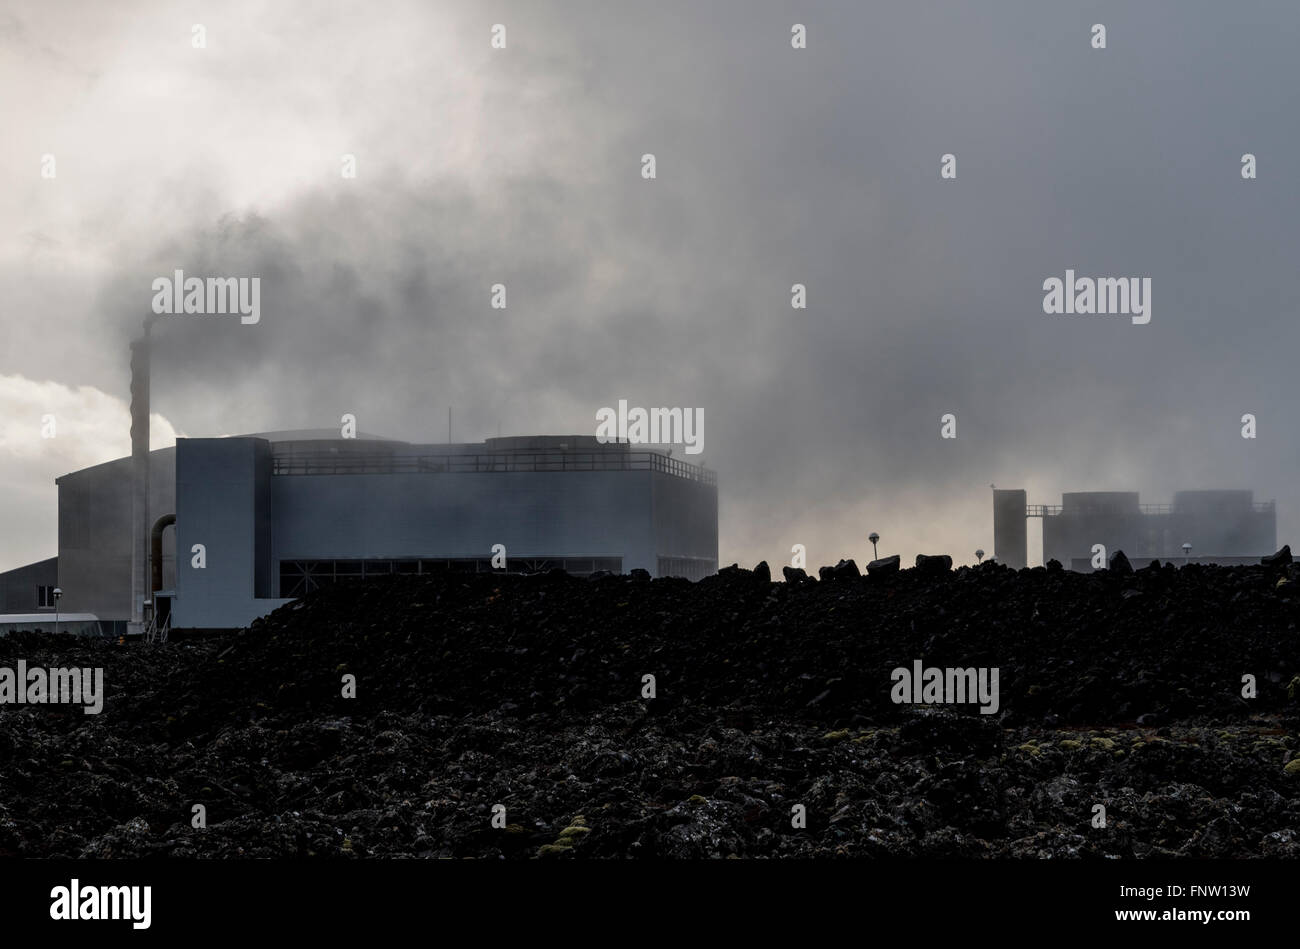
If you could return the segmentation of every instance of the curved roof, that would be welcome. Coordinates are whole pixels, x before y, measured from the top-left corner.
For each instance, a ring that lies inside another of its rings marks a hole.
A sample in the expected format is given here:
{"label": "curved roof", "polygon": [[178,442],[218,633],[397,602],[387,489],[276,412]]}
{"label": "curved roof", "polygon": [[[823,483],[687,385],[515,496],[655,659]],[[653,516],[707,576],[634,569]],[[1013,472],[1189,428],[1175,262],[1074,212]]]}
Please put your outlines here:
{"label": "curved roof", "polygon": [[[253,437],[265,439],[272,442],[290,441],[341,440],[342,434],[338,428],[320,428],[314,429],[282,430],[278,431],[250,433],[225,437]],[[354,437],[359,440],[381,441],[405,443],[399,440],[372,434],[358,432]]]}

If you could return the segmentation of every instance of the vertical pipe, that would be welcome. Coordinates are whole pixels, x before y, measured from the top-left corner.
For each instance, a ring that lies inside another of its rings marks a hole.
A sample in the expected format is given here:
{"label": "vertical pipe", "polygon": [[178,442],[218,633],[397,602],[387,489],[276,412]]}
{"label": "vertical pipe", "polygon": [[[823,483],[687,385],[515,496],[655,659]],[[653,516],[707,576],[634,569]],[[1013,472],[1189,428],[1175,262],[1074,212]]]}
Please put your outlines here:
{"label": "vertical pipe", "polygon": [[174,514],[167,514],[158,518],[151,528],[150,535],[150,572],[149,599],[153,599],[155,594],[163,588],[163,555],[162,548],[163,532],[167,526],[175,525],[176,518]]}
{"label": "vertical pipe", "polygon": [[143,603],[145,599],[150,539],[150,526],[148,522],[149,473],[149,429],[150,395],[149,339],[150,321],[146,319],[142,336],[131,344],[131,406],[132,487],[131,604],[128,631],[137,634],[144,631],[144,616]]}

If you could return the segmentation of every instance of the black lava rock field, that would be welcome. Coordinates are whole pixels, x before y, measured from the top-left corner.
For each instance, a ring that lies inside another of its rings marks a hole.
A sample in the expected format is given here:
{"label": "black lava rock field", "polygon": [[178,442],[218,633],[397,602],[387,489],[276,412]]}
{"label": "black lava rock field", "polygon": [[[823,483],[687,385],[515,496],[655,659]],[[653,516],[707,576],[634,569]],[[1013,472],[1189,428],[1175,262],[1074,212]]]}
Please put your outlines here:
{"label": "black lava rock field", "polygon": [[[698,583],[669,579],[469,574],[396,578],[324,588],[235,633],[148,646],[19,633],[0,641],[0,666],[103,667],[106,696],[102,713],[88,716],[76,705],[0,705],[0,855],[85,857],[526,858],[897,857],[1300,857],[1300,577],[1295,566],[1149,568],[1080,574],[1055,569],[957,568],[933,561],[914,569],[861,577],[851,564],[814,579],[731,568]],[[982,715],[976,703],[896,703],[892,671],[924,667],[998,669],[998,711]]]}

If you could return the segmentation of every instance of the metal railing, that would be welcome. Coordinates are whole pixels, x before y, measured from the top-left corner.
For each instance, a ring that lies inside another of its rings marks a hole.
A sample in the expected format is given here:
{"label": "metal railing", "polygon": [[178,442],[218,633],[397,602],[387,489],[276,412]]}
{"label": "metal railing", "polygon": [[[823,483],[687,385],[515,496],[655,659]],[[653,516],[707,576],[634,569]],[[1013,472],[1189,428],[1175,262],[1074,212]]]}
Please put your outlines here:
{"label": "metal railing", "polygon": [[1061,505],[1053,505],[1031,504],[1026,506],[1026,517],[1039,517],[1055,515],[1061,513]]}
{"label": "metal railing", "polygon": [[147,643],[167,643],[170,628],[171,616],[169,612],[160,625],[155,615],[151,617],[144,631],[144,638]]}
{"label": "metal railing", "polygon": [[273,455],[272,474],[277,475],[525,472],[613,471],[646,470],[659,472],[716,487],[716,472],[658,452],[599,451],[595,452],[544,451],[459,454],[357,454],[309,451]]}
{"label": "metal railing", "polygon": [[[1026,517],[1036,517],[1055,516],[1063,513],[1063,505],[1030,504],[1026,506]],[[1144,515],[1174,514],[1177,508],[1171,503],[1140,503],[1137,511]],[[1084,506],[1071,508],[1070,514],[1094,514],[1103,513],[1124,514],[1131,513],[1132,508],[1108,508]],[[1264,502],[1252,502],[1251,508],[1254,513],[1268,513],[1275,510],[1275,500]],[[1192,509],[1185,512],[1197,514],[1201,512]]]}

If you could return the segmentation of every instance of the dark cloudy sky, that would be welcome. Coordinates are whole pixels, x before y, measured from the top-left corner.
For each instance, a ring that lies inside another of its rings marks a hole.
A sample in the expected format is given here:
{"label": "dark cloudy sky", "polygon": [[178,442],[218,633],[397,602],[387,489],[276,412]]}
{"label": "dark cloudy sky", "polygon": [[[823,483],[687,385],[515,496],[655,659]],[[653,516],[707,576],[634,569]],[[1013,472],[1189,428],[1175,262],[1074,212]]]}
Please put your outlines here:
{"label": "dark cloudy sky", "polygon": [[[1279,502],[1279,541],[1299,539],[1296,288],[1300,7],[1291,0],[1228,3],[626,2],[62,2],[9,0],[0,15],[0,568],[56,553],[54,476],[127,453],[127,341],[149,309],[151,279],[173,272],[262,276],[262,322],[182,317],[160,325],[154,382],[155,438],[336,425],[350,411],[365,431],[418,441],[444,439],[447,405],[454,405],[457,441],[515,433],[594,432],[596,409],[618,403],[704,409],[704,463],[720,472],[722,562],[788,562],[791,544],[806,544],[810,565],[870,556],[869,531],[882,534],[882,553],[950,552],[959,563],[992,546],[989,484],[1028,488],[1031,501],[1056,502],[1063,490],[1132,489],[1157,502],[1184,488],[1246,487]],[[1069,267],[1082,275],[1152,277],[1152,319],[1044,315],[1042,282]],[[491,284],[508,285],[508,309],[489,308]],[[808,310],[790,309],[790,286],[808,285]],[[956,154],[957,180],[940,180],[940,155]],[[1258,416],[1258,440],[1240,438],[1242,414]],[[791,24],[807,25],[808,49],[791,49]],[[940,439],[940,416],[956,414],[958,438]],[[1245,152],[1258,156],[1258,180],[1240,177]],[[641,179],[642,153],[657,156],[657,180]],[[1107,26],[1107,49],[1091,49],[1091,24]],[[492,24],[507,26],[507,49],[490,48]],[[340,177],[342,154],[357,155],[357,179]],[[56,439],[39,437],[44,413],[59,419]],[[56,156],[57,178],[40,177],[44,154]],[[205,26],[207,49],[192,48],[192,24]]]}

